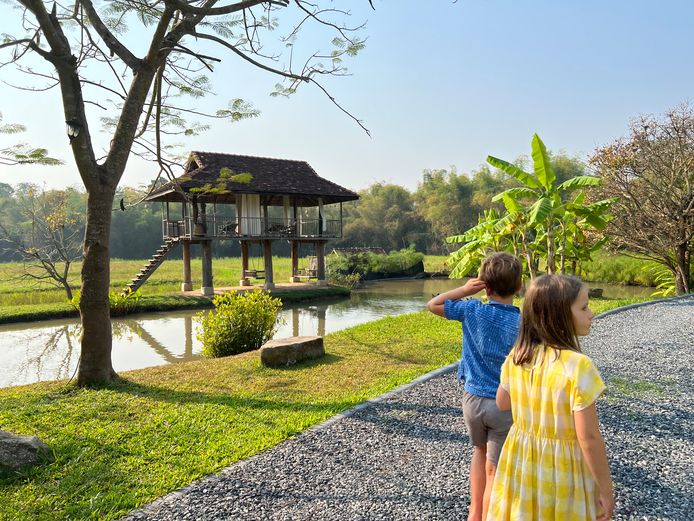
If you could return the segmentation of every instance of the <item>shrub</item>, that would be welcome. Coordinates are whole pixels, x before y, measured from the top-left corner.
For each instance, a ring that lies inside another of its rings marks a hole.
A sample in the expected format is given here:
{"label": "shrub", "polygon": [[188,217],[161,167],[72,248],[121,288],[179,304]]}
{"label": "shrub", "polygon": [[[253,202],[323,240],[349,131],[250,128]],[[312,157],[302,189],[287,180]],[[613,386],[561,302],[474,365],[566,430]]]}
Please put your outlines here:
{"label": "shrub", "polygon": [[[139,291],[128,293],[126,296],[116,292],[110,292],[109,296],[110,312],[111,316],[121,316],[127,314],[136,308],[141,296],[140,289]],[[81,295],[80,291],[74,291],[73,298],[68,300],[68,302],[74,309],[79,310],[79,306]]]}
{"label": "shrub", "polygon": [[282,304],[280,299],[271,297],[269,293],[257,289],[251,292],[241,293],[232,292],[214,297],[213,301],[215,308],[211,313],[201,312],[195,317],[200,324],[196,330],[196,336],[203,346],[202,351],[204,356],[211,357],[223,357],[257,349],[264,343],[272,337],[278,324],[278,312]]}
{"label": "shrub", "polygon": [[328,257],[328,267],[331,272],[341,272],[346,274],[357,273],[364,277],[370,273],[398,273],[406,270],[423,261],[424,257],[423,253],[417,252],[413,246],[396,251],[391,251],[388,255],[369,253],[371,252],[356,253],[346,256],[332,256]]}
{"label": "shrub", "polygon": [[345,274],[338,271],[332,270],[328,270],[327,276],[327,280],[330,285],[344,287],[351,289],[358,285],[362,278],[360,273],[356,272],[349,274]]}

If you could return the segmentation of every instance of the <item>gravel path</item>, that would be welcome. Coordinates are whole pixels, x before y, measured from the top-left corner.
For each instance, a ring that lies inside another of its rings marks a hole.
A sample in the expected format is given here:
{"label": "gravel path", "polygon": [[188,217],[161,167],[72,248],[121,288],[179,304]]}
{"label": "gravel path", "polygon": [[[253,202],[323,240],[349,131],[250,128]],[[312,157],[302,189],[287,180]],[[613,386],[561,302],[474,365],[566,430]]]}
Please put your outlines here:
{"label": "gravel path", "polygon": [[[470,452],[459,405],[461,393],[451,365],[432,377],[424,378],[283,443],[270,450],[158,500],[123,519],[132,520],[382,520],[466,519],[469,498],[467,488]],[[616,488],[617,502],[615,520],[694,520],[694,379],[694,297],[688,297],[609,312],[595,321],[590,335],[583,343],[584,350],[594,359],[609,388],[598,407]]]}

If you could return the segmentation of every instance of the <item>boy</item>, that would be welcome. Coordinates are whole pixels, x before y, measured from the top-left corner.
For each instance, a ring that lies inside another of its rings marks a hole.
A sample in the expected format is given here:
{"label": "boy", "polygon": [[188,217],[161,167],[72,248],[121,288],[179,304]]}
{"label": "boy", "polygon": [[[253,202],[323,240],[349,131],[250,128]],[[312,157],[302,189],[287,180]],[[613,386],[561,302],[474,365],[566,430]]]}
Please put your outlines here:
{"label": "boy", "polygon": [[[499,384],[501,366],[516,340],[520,325],[520,309],[512,304],[514,295],[522,288],[522,267],[520,261],[511,254],[500,252],[488,255],[482,262],[478,278],[470,279],[462,286],[436,296],[428,302],[427,307],[433,313],[462,323],[463,335],[461,359],[458,370],[458,379],[464,382],[463,415],[473,448],[473,455],[470,470],[470,490],[471,502],[468,521],[479,521],[486,518],[492,484],[501,449],[512,424],[511,411],[500,411],[494,402]],[[490,303],[486,304],[476,299],[460,300],[485,290]]]}

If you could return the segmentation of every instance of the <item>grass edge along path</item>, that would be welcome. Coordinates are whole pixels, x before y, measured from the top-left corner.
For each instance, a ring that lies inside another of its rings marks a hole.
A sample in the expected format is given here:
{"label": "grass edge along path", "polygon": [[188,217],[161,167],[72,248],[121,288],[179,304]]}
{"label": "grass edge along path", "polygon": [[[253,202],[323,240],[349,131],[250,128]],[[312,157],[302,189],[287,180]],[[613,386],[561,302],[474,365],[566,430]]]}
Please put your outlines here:
{"label": "grass edge along path", "polygon": [[[161,496],[269,448],[294,435],[333,416],[458,359],[460,347],[460,325],[423,312],[382,319],[325,336],[326,357],[279,370],[261,367],[257,351],[220,359],[194,361],[125,372],[117,383],[104,389],[78,389],[61,381],[0,389],[0,428],[25,435],[37,435],[53,449],[56,461],[20,475],[0,478],[0,519],[114,519]],[[600,308],[614,307],[618,301],[606,301]]]}

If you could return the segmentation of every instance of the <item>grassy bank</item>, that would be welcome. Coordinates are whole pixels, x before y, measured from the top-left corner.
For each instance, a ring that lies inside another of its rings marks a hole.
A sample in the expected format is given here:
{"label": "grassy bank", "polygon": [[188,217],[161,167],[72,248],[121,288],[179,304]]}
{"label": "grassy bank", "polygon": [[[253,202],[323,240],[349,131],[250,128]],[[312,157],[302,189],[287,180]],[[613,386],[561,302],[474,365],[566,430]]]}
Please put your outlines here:
{"label": "grassy bank", "polygon": [[[52,447],[56,461],[20,476],[0,479],[0,519],[114,519],[139,506],[239,460],[247,458],[342,411],[459,358],[460,326],[424,312],[379,320],[325,336],[326,357],[280,370],[261,367],[257,351],[223,359],[197,361],[122,373],[122,379],[108,388],[92,391],[54,382],[0,390],[0,424],[4,430],[40,437]],[[599,299],[591,304],[597,312],[636,301]]]}
{"label": "grassy bank", "polygon": [[[44,282],[39,283],[21,278],[25,267],[20,263],[0,263],[0,307],[23,305],[37,305],[62,303],[66,301],[65,292]],[[180,291],[183,271],[183,264],[181,260],[170,259],[166,261],[154,272],[141,289],[143,296],[152,296],[176,293]],[[128,260],[112,259],[110,265],[111,291],[120,292],[142,268],[146,264],[147,260]],[[215,287],[236,286],[240,280],[241,266],[240,258],[220,258],[213,261],[213,278]],[[283,257],[273,257],[274,282],[288,281],[291,273],[290,259]],[[76,262],[71,268],[70,284],[74,291],[80,288],[81,264]],[[201,268],[199,259],[192,259],[192,281],[194,289],[201,286]],[[254,284],[262,285],[264,281],[251,279]],[[262,269],[256,262],[251,265]]]}
{"label": "grassy bank", "polygon": [[[593,282],[601,282],[620,285],[632,285],[652,287],[656,286],[655,273],[651,268],[652,262],[622,255],[611,254],[602,251],[595,254],[592,261],[581,263],[579,276],[586,281]],[[447,256],[426,255],[424,259],[425,271],[430,272],[451,271],[446,265]]]}
{"label": "grassy bank", "polygon": [[[0,306],[0,324],[5,323],[23,322],[67,317],[78,316],[78,312],[71,304],[57,302],[59,303],[14,305]],[[212,307],[212,302],[210,298],[194,296],[172,295],[146,295],[139,299],[130,310],[129,314],[157,311],[162,311],[182,309],[196,309]],[[284,304],[313,300],[331,298],[343,298],[349,296],[350,290],[342,287],[330,286],[312,289],[284,291],[280,289],[271,291],[272,295],[281,299]]]}
{"label": "grassy bank", "polygon": [[[37,283],[21,278],[25,267],[20,263],[0,263],[0,308],[29,305],[39,306],[50,305],[55,309],[68,310],[67,306],[52,306],[66,303],[65,292],[44,282]],[[648,269],[647,263],[624,256],[608,255],[602,252],[596,256],[594,261],[582,265],[582,277],[589,281],[598,281],[619,284],[655,285],[653,272]],[[171,259],[164,262],[154,273],[141,289],[142,296],[146,298],[163,295],[171,295],[179,292],[183,270],[182,260]],[[216,287],[233,286],[237,285],[240,277],[241,267],[239,258],[220,258],[213,261],[213,279]],[[146,260],[126,260],[112,259],[110,267],[112,291],[119,292],[145,264]],[[273,257],[273,266],[276,283],[289,280],[291,270],[290,259],[283,257]],[[425,272],[441,272],[447,269],[445,263],[447,256],[426,255],[424,259]],[[81,264],[77,262],[71,269],[71,285],[74,290],[79,289]],[[201,286],[199,260],[194,259],[192,269],[193,287],[197,288]],[[263,280],[252,280],[255,285],[262,285]]]}

